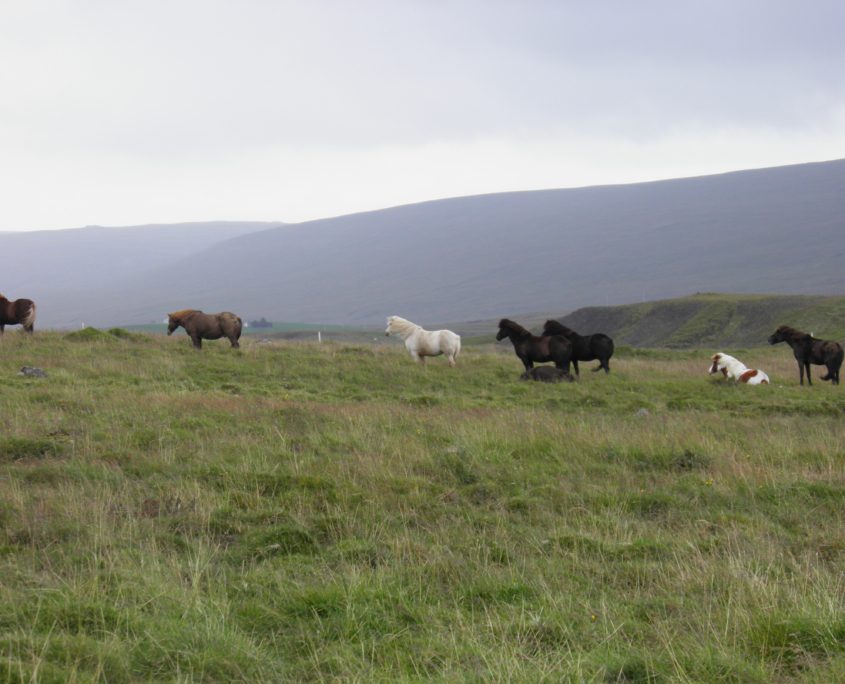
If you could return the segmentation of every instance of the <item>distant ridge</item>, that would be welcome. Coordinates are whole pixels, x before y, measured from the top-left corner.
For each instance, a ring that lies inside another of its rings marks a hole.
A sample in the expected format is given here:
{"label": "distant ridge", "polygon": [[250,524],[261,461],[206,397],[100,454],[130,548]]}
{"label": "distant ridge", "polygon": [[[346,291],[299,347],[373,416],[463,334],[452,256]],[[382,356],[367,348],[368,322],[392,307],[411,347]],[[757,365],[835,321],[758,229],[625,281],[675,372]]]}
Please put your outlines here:
{"label": "distant ridge", "polygon": [[698,294],[687,297],[611,307],[588,307],[580,309],[559,319],[566,325],[582,333],[605,331],[619,343],[638,347],[679,348],[704,347],[708,348],[753,347],[766,345],[768,337],[778,325],[788,324],[813,333],[817,336],[845,342],[845,297],[709,294]]}
{"label": "distant ridge", "polygon": [[495,194],[439,200],[297,224],[240,224],[239,233],[227,236],[218,230],[203,243],[201,231],[193,231],[177,250],[174,227],[150,227],[147,238],[97,257],[93,250],[112,236],[98,234],[93,242],[80,240],[84,230],[36,245],[9,245],[20,234],[0,235],[0,251],[27,254],[33,268],[0,271],[0,291],[38,299],[41,324],[75,326],[82,320],[95,325],[142,323],[161,319],[166,311],[189,306],[209,310],[232,310],[247,318],[353,325],[380,324],[388,314],[398,314],[417,322],[490,319],[532,311],[569,311],[586,306],[632,303],[685,295],[697,291],[832,295],[845,293],[845,159],[693,178],[624,185]]}

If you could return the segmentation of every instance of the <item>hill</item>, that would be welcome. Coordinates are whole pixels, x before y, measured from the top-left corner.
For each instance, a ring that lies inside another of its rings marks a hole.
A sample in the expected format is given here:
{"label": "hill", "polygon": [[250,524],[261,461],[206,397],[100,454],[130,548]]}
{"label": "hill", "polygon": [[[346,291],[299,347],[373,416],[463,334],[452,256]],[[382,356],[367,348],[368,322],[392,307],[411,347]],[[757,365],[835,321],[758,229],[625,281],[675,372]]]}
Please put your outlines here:
{"label": "hill", "polygon": [[602,331],[612,336],[616,342],[638,347],[686,348],[691,347],[754,347],[765,345],[768,337],[778,325],[787,324],[812,333],[819,337],[845,341],[845,297],[698,294],[681,298],[612,307],[585,307],[558,319],[566,325],[582,333]]}
{"label": "hill", "polygon": [[[378,323],[394,312],[420,323],[491,318],[533,311],[570,311],[583,306],[630,303],[715,290],[744,293],[841,294],[845,289],[841,263],[845,250],[845,160],[840,160],[630,185],[508,193],[434,201],[248,232],[162,262],[108,279],[108,284],[68,291],[59,268],[37,285],[51,290],[39,307],[43,323],[55,325],[134,323],[160,320],[166,311],[189,306],[211,310],[234,310],[246,318],[356,325]],[[13,280],[4,274],[2,289],[25,293],[35,277]]]}
{"label": "hill", "polygon": [[218,243],[247,233],[281,225],[277,223],[222,221],[132,226],[118,228],[98,226],[61,230],[45,230],[26,232],[0,232],[0,253],[4,254],[0,277],[0,292],[12,298],[27,297],[38,300],[41,320],[48,323],[62,320],[61,306],[65,307],[70,315],[86,320],[85,314],[90,313],[97,293],[110,292],[116,283],[149,273]]}

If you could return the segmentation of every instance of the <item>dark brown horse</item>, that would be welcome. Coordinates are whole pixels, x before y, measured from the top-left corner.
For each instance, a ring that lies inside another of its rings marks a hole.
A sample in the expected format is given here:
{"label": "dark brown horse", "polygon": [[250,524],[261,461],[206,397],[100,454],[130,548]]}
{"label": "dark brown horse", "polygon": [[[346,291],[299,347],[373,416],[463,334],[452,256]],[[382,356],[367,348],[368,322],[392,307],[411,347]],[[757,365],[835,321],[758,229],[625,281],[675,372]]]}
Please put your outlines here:
{"label": "dark brown horse", "polygon": [[4,329],[5,325],[12,325],[19,324],[23,326],[23,330],[32,334],[36,315],[36,305],[31,299],[25,299],[9,300],[4,296],[0,294],[0,335],[4,334]]}
{"label": "dark brown horse", "polygon": [[549,319],[545,323],[542,335],[560,335],[568,339],[572,346],[572,362],[575,372],[579,375],[578,361],[586,361],[599,360],[599,366],[592,369],[594,373],[604,368],[606,373],[610,373],[609,360],[614,352],[614,343],[610,337],[602,333],[596,333],[588,335],[581,335],[557,321]]}
{"label": "dark brown horse", "polygon": [[810,370],[810,364],[826,366],[828,373],[820,378],[825,381],[830,380],[834,384],[839,384],[839,373],[843,360],[843,347],[837,342],[817,339],[806,333],[782,324],[768,339],[769,343],[773,345],[785,341],[792,349],[799,368],[800,384],[803,385],[805,370],[809,386],[812,385]]}
{"label": "dark brown horse", "polygon": [[206,314],[198,310],[187,309],[168,314],[168,335],[172,334],[179,326],[183,327],[191,338],[195,349],[202,349],[202,339],[215,340],[225,336],[229,340],[233,348],[239,348],[239,339],[242,328],[242,320],[234,314],[229,312],[224,312],[213,314]]}
{"label": "dark brown horse", "polygon": [[544,362],[553,361],[556,367],[569,372],[570,361],[572,354],[572,344],[562,336],[535,336],[520,325],[508,319],[501,319],[499,323],[499,330],[496,336],[498,342],[506,337],[510,338],[516,354],[524,365],[526,371],[530,370],[535,362]]}

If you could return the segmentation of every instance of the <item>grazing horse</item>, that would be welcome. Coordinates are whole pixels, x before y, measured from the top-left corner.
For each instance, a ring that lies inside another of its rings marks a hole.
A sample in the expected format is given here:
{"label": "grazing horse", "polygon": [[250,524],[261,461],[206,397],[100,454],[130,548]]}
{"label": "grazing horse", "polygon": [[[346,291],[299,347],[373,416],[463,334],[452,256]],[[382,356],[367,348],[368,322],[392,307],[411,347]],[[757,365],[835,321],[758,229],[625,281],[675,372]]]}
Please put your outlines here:
{"label": "grazing horse", "polygon": [[594,372],[604,369],[606,373],[610,373],[609,360],[614,352],[614,343],[610,337],[602,333],[596,333],[588,335],[581,335],[555,320],[551,319],[545,322],[542,335],[560,335],[569,340],[572,345],[572,362],[576,375],[579,375],[578,361],[586,361],[599,360],[599,366],[591,370]]}
{"label": "grazing horse", "polygon": [[764,371],[757,369],[750,369],[734,357],[720,352],[715,354],[711,358],[711,366],[709,370],[710,375],[720,372],[727,378],[735,380],[737,382],[751,385],[766,384],[770,383],[768,375]]}
{"label": "grazing horse", "polygon": [[385,336],[395,333],[404,340],[405,347],[415,361],[424,364],[426,356],[438,356],[442,354],[447,357],[450,367],[454,367],[461,348],[461,340],[460,336],[449,330],[426,331],[420,326],[398,316],[388,316]]}
{"label": "grazing horse", "polygon": [[29,333],[33,333],[33,328],[36,316],[36,305],[31,299],[25,299],[9,300],[0,293],[0,336],[4,333],[5,325],[14,325],[19,324],[23,326],[23,330]]}
{"label": "grazing horse", "polygon": [[839,342],[816,339],[811,335],[782,324],[767,340],[772,345],[785,341],[792,349],[799,368],[800,385],[803,385],[805,370],[809,386],[812,385],[810,370],[810,364],[827,366],[827,375],[820,377],[824,381],[830,380],[834,384],[839,384],[839,373],[843,360],[843,349]]}
{"label": "grazing horse", "polygon": [[569,373],[561,369],[551,366],[538,366],[525,371],[520,376],[520,380],[526,381],[531,380],[539,382],[555,383],[560,382],[574,382],[573,376]]}
{"label": "grazing horse", "polygon": [[242,320],[233,313],[227,312],[208,314],[198,310],[187,309],[168,314],[168,336],[172,334],[179,326],[183,327],[192,340],[194,348],[201,349],[203,339],[215,340],[225,336],[229,340],[233,348],[239,348],[239,339],[242,328]]}
{"label": "grazing horse", "polygon": [[572,345],[565,337],[556,335],[534,336],[527,330],[517,323],[508,319],[501,319],[499,323],[499,330],[495,339],[499,341],[507,337],[511,340],[516,354],[522,362],[526,371],[530,371],[533,367],[534,362],[544,362],[553,361],[556,367],[568,372],[572,355]]}

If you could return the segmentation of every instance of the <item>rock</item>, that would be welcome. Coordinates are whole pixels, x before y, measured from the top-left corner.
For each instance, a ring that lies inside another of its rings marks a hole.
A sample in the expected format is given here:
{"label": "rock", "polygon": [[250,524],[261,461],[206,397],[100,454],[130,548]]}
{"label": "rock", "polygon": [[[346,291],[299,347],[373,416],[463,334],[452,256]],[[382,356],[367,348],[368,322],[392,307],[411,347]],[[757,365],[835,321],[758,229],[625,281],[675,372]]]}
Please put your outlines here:
{"label": "rock", "polygon": [[18,374],[18,375],[26,377],[47,377],[47,373],[41,368],[35,367],[23,366]]}
{"label": "rock", "polygon": [[645,408],[640,408],[635,412],[635,416],[641,417],[645,417],[650,415],[650,412]]}

